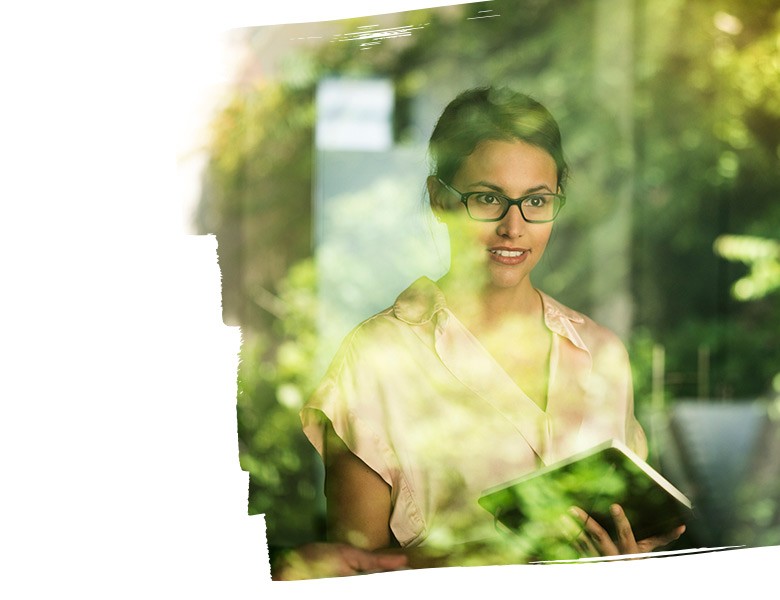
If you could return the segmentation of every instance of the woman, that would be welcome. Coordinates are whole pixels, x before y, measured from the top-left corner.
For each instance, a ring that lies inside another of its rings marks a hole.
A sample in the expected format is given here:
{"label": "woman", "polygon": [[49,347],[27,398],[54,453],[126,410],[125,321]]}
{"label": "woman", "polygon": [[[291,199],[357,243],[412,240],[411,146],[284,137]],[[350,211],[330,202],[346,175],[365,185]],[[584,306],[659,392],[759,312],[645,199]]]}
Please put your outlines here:
{"label": "woman", "polygon": [[[429,139],[433,169],[426,186],[434,214],[447,225],[451,242],[451,267],[437,284],[423,277],[402,293],[391,307],[361,324],[345,340],[320,386],[302,412],[304,431],[325,461],[328,527],[331,539],[370,550],[391,547],[445,549],[490,544],[497,537],[492,517],[475,502],[482,491],[611,438],[620,439],[640,455],[647,455],[645,436],[634,416],[631,374],[626,349],[614,334],[534,288],[530,275],[544,254],[555,220],[565,203],[566,166],[557,123],[545,108],[529,97],[506,89],[480,88],[462,93],[446,107]],[[579,513],[586,532],[575,544],[589,553],[612,554],[651,550],[679,537],[681,529],[658,538],[636,542],[620,509],[615,516],[620,538],[611,541],[599,524]],[[485,562],[499,562],[489,552]]]}

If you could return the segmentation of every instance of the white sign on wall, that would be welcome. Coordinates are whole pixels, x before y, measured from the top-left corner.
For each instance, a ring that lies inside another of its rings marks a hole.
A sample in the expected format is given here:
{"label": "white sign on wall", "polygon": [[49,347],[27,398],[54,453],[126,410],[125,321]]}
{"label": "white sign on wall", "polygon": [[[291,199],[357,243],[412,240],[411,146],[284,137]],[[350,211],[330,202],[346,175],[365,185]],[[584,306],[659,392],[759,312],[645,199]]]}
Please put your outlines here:
{"label": "white sign on wall", "polygon": [[391,81],[383,79],[350,79],[335,78],[322,80],[318,86],[316,103],[317,107],[316,146],[319,150],[348,150],[385,151],[391,148],[393,143],[392,127],[394,98],[394,90]]}

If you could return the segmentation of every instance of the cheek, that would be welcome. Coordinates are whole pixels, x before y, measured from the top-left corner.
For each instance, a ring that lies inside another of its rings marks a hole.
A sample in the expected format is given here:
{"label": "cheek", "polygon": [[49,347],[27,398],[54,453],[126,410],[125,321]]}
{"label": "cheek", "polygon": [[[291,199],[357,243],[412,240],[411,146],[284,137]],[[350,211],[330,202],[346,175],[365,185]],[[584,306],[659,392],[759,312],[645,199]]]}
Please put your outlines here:
{"label": "cheek", "polygon": [[496,223],[482,223],[473,221],[474,239],[478,241],[481,246],[485,247],[491,244],[496,236]]}
{"label": "cheek", "polygon": [[490,227],[491,223],[482,223],[465,218],[460,215],[456,215],[455,218],[449,219],[446,222],[452,243],[464,247],[468,247],[483,246],[486,240],[489,240],[495,229]]}
{"label": "cheek", "polygon": [[544,249],[547,245],[550,239],[552,232],[552,227],[550,224],[549,226],[545,226],[545,228],[538,231],[535,240],[537,245]]}

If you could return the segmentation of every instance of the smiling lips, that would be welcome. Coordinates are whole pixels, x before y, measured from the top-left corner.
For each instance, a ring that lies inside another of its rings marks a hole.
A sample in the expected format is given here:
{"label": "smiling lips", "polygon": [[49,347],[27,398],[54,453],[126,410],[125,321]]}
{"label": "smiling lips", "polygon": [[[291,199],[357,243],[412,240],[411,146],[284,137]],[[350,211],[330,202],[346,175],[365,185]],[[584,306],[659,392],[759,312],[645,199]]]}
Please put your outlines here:
{"label": "smiling lips", "polygon": [[525,249],[498,247],[494,248],[489,248],[488,250],[491,260],[500,264],[509,265],[515,265],[524,261],[530,250]]}

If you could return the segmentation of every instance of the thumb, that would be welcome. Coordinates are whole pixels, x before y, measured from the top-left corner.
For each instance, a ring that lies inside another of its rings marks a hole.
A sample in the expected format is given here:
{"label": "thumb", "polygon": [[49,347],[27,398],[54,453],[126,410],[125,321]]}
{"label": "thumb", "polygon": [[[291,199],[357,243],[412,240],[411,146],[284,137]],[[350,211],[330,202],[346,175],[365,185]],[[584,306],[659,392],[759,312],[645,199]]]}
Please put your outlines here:
{"label": "thumb", "polygon": [[686,531],[686,525],[682,525],[667,533],[655,536],[639,543],[640,547],[643,551],[652,551],[665,546],[676,540]]}

